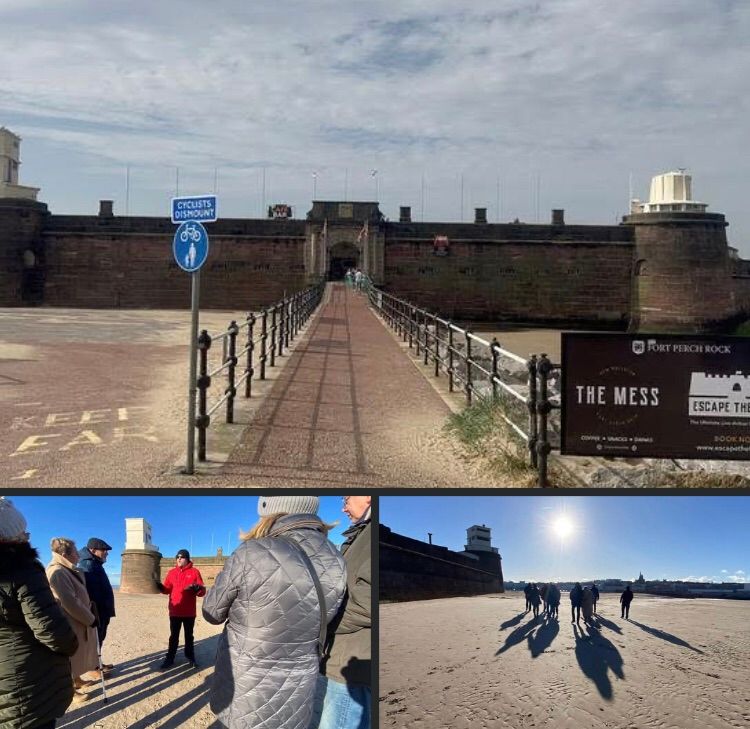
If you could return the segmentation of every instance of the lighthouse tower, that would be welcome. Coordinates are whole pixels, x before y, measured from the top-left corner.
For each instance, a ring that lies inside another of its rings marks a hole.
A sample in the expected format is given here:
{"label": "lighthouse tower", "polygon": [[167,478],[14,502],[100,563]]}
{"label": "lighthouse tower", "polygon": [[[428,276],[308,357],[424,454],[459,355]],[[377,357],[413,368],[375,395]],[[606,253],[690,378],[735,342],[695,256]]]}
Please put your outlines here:
{"label": "lighthouse tower", "polygon": [[633,282],[630,330],[649,332],[690,332],[715,331],[730,323],[736,311],[734,297],[730,254],[725,231],[727,224],[723,214],[707,212],[707,204],[692,199],[692,177],[683,170],[656,175],[651,182],[649,201],[644,203],[637,200],[631,201],[631,214],[624,217],[623,224],[633,226],[635,246],[633,265]]}

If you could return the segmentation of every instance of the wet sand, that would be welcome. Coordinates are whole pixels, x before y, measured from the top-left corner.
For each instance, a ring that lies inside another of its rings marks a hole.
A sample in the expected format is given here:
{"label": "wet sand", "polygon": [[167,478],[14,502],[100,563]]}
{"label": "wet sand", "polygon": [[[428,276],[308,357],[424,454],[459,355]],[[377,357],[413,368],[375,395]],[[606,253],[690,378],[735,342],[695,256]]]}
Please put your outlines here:
{"label": "wet sand", "polygon": [[620,618],[619,595],[605,594],[598,604],[599,617],[594,626],[572,626],[567,592],[562,597],[559,620],[536,619],[525,613],[523,593],[380,605],[380,726],[422,729],[462,729],[551,727],[578,729],[628,728],[689,729],[750,726],[750,601],[656,598],[636,594],[628,621]]}

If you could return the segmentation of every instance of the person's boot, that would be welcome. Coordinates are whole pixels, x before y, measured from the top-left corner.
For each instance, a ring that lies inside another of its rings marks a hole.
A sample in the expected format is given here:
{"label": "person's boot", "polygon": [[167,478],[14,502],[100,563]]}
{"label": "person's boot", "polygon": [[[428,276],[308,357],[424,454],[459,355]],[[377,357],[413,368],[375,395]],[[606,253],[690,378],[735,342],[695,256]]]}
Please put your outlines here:
{"label": "person's boot", "polygon": [[166,670],[170,668],[174,665],[174,657],[168,654],[159,666],[160,671]]}

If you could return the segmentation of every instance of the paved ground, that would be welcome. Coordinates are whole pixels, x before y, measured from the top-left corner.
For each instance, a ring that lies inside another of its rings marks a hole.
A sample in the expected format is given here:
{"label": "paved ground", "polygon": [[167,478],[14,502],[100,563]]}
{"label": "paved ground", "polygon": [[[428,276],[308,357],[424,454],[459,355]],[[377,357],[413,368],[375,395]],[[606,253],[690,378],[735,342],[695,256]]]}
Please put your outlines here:
{"label": "paved ground", "polygon": [[[187,396],[187,343],[189,336],[189,311],[109,311],[58,309],[2,309],[0,313],[0,484],[11,486],[121,486],[168,485],[172,481],[166,476],[184,450],[184,413]],[[212,331],[223,329],[231,318],[230,312],[204,312],[201,323]]]}
{"label": "paved ground", "polygon": [[[184,462],[187,352],[189,311],[110,311],[58,309],[0,309],[0,483],[20,487],[307,486],[319,488],[385,486],[406,487],[495,486],[463,461],[441,429],[450,409],[400,349],[398,342],[367,307],[366,299],[341,286],[331,286],[326,301],[292,351],[279,359],[271,381],[254,384],[254,398],[238,403],[236,425],[224,426],[218,412],[208,433],[209,463],[193,478],[178,472]],[[201,326],[214,333],[224,329],[233,315],[228,312],[201,312]]]}
{"label": "paved ground", "polygon": [[214,482],[240,482],[250,485],[336,487],[378,486],[409,487],[453,487],[498,485],[473,472],[456,453],[442,432],[450,408],[405,356],[395,339],[369,309],[365,298],[339,284],[329,287],[326,301],[306,337],[292,356],[226,464],[210,479]]}

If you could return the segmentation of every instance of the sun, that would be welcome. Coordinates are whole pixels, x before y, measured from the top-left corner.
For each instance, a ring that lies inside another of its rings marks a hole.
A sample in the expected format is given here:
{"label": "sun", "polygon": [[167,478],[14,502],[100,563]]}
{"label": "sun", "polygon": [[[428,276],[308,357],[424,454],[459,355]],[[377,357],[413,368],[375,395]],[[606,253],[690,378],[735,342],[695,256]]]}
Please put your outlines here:
{"label": "sun", "polygon": [[560,514],[553,519],[552,526],[554,533],[562,540],[566,538],[572,534],[574,530],[574,525],[570,518],[564,514]]}

